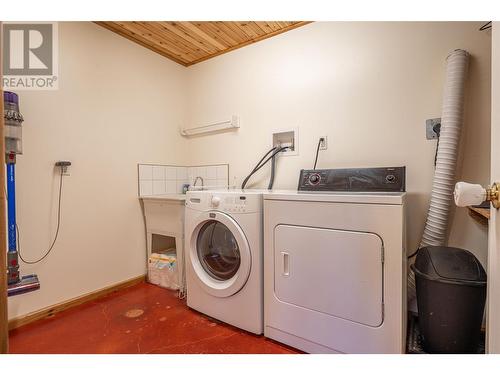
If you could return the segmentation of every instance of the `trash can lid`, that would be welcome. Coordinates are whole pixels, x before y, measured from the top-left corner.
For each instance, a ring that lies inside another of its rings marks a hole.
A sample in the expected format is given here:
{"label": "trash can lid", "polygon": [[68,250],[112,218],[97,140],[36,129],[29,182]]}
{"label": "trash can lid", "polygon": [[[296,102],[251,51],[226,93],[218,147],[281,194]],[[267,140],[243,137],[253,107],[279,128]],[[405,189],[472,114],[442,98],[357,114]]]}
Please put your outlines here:
{"label": "trash can lid", "polygon": [[473,285],[486,284],[486,272],[475,256],[470,252],[466,250],[458,248],[442,246],[428,246],[420,249],[415,262],[414,268],[420,275],[429,279],[462,284]]}

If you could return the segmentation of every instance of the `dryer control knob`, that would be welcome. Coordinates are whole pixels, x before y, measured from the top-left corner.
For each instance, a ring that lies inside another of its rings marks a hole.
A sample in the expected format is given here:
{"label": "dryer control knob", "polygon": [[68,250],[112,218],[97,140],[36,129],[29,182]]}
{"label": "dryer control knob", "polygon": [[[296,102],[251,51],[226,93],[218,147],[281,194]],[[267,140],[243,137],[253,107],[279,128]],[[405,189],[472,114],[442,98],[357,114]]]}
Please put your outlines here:
{"label": "dryer control knob", "polygon": [[313,174],[311,174],[308,179],[310,184],[312,185],[316,185],[320,182],[321,178],[319,174],[315,173]]}
{"label": "dryer control knob", "polygon": [[218,207],[220,205],[221,199],[219,197],[215,196],[213,197],[212,198],[211,203],[213,207]]}

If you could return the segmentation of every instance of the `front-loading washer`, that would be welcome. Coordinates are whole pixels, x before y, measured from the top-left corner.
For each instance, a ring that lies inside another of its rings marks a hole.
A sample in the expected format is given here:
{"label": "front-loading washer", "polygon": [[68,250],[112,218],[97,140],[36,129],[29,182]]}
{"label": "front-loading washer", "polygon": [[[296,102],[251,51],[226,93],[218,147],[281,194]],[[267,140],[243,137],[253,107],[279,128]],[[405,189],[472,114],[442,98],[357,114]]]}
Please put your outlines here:
{"label": "front-loading washer", "polygon": [[263,257],[262,214],[262,192],[243,190],[217,190],[212,191],[187,191],[186,201],[185,224],[187,305],[195,310],[226,323],[256,334],[263,334]]}

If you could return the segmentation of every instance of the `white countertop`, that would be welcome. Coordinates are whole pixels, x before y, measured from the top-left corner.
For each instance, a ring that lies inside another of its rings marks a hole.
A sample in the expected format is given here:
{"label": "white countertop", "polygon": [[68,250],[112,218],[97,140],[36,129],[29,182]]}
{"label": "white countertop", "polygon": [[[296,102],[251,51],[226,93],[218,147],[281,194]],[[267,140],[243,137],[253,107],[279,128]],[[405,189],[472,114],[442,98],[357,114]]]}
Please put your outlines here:
{"label": "white countertop", "polygon": [[161,195],[140,196],[139,199],[146,200],[154,200],[173,201],[185,201],[187,195],[183,194],[163,194]]}

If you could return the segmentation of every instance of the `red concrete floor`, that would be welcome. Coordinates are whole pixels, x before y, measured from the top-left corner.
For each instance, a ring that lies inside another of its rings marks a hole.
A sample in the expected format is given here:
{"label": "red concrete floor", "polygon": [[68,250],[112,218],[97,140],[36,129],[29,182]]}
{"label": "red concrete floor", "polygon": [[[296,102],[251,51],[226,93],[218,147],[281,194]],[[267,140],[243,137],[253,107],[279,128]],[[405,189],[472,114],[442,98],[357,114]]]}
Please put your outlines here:
{"label": "red concrete floor", "polygon": [[299,352],[263,337],[254,335],[211,319],[187,307],[184,301],[179,300],[174,292],[146,283],[141,283],[134,286],[59,313],[52,317],[40,320],[10,332],[10,353],[40,354],[83,354],[106,353],[110,354],[157,353],[219,353],[232,354],[241,353],[264,354],[290,354]]}

